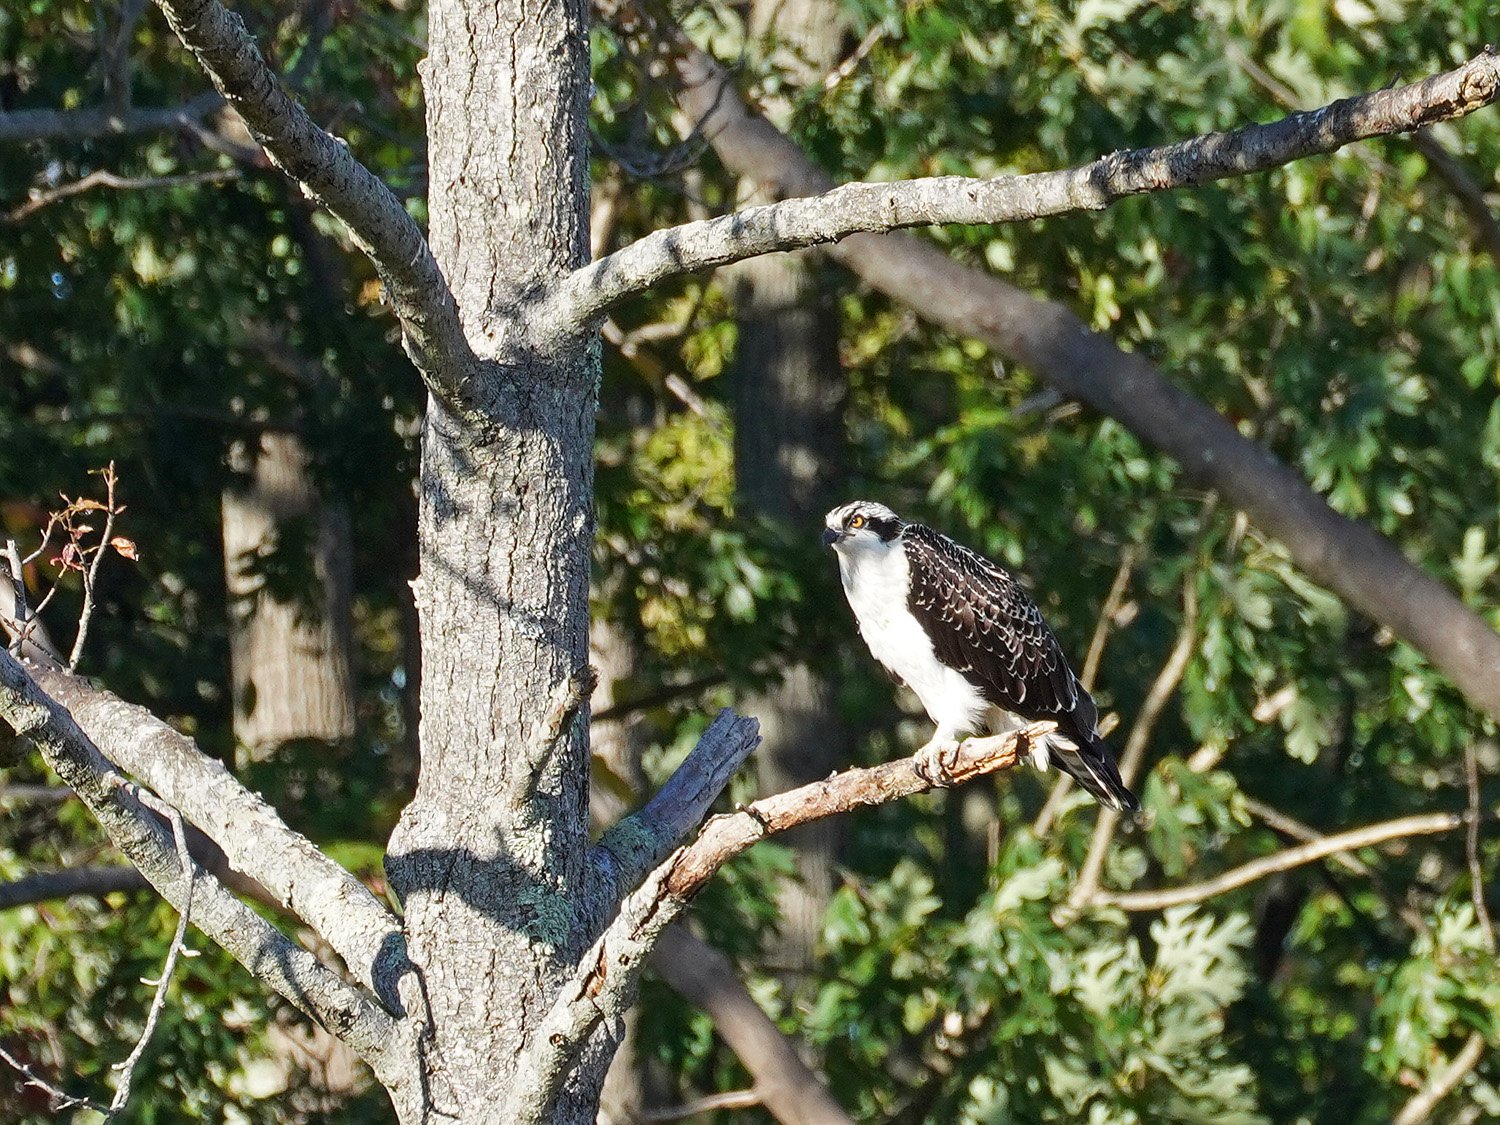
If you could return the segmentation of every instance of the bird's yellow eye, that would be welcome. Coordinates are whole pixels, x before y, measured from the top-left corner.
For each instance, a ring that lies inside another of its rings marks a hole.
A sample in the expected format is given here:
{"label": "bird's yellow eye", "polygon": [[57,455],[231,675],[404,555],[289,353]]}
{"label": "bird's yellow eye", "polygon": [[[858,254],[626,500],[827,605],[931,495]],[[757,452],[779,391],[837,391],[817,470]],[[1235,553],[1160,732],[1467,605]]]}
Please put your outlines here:
{"label": "bird's yellow eye", "polygon": [[866,520],[864,516],[860,515],[853,515],[849,521],[849,526],[853,529],[860,529],[866,524]]}

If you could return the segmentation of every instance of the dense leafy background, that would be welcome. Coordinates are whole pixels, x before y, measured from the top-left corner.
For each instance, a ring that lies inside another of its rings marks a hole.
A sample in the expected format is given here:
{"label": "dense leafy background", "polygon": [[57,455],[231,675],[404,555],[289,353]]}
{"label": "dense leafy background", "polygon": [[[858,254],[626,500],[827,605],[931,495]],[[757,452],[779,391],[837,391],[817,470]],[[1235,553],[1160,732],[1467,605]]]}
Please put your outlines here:
{"label": "dense leafy background", "polygon": [[[1158,916],[1060,912],[1089,841],[1095,809],[1077,797],[1043,839],[1031,832],[1047,780],[1016,772],[981,792],[997,831],[970,829],[957,797],[924,799],[855,816],[812,978],[795,989],[760,956],[786,854],[761,848],[715,883],[695,915],[789,1032],[800,1036],[858,1120],[1384,1122],[1475,1030],[1500,1044],[1500,979],[1475,915],[1461,833],[1368,856],[1375,878],[1322,866]],[[304,433],[325,488],[353,514],[362,731],[354,746],[309,749],[254,778],[304,831],[370,871],[412,775],[405,581],[413,574],[411,481],[421,397],[366,265],[268,169],[239,166],[185,134],[0,145],[0,210],[99,168],[134,177],[239,167],[229,184],[79,194],[0,225],[0,494],[8,531],[30,537],[58,491],[82,492],[91,468],[116,460],[140,565],[111,565],[85,669],[227,755],[232,749],[218,505],[233,443],[270,426]],[[1464,804],[1463,751],[1472,745],[1488,778],[1500,770],[1492,729],[1415,653],[1299,575],[1283,552],[1116,424],[1055,400],[1035,377],[849,283],[841,294],[856,489],[948,530],[1023,571],[1069,650],[1082,656],[1123,556],[1136,560],[1097,688],[1126,731],[1182,628],[1191,630],[1192,662],[1148,746],[1150,828],[1120,837],[1105,874],[1116,889],[1191,883],[1285,844],[1245,808],[1247,795],[1325,831]],[[935,232],[956,256],[1068,304],[1127,347],[1143,351],[1310,479],[1338,510],[1370,522],[1495,622],[1500,561],[1500,272],[1449,189],[1408,141],[1396,138],[1246,180],[1020,227]],[[871,36],[869,55],[831,89],[743,63],[746,90],[790,101],[795,136],[840,178],[1030,171],[1253,120],[1451,66],[1495,35],[1494,4],[1030,2],[846,0],[851,44]],[[607,350],[600,419],[597,607],[638,641],[642,665],[626,696],[723,675],[727,682],[652,709],[648,771],[660,777],[713,709],[765,680],[788,653],[815,654],[836,676],[865,761],[907,748],[924,733],[859,650],[814,542],[736,515],[731,415],[722,389],[736,330],[718,282],[694,278],[619,310],[622,331],[666,323],[634,356]],[[166,908],[140,896],[0,913],[0,1034],[73,1088],[99,1090],[132,1041],[173,922]],[[421,210],[420,12],[404,4],[337,5],[324,37],[313,5],[237,4],[282,67],[298,69],[308,106]],[[131,1120],[287,1120],[304,1111],[253,1082],[271,1002],[225,957],[190,962],[139,1082]],[[596,31],[596,180],[618,195],[615,242],[734,200],[712,157],[673,135],[663,93],[607,26]],[[0,107],[75,108],[105,96],[95,38],[120,18],[114,5],[32,0],[0,9]],[[687,1094],[747,1081],[704,1018],[650,981],[646,1044]],[[0,877],[108,856],[80,809],[9,805],[0,838]],[[205,85],[151,12],[133,35],[135,103],[173,105]],[[1493,194],[1500,125],[1490,111],[1436,134]],[[742,11],[729,5],[690,12],[692,31],[731,61],[745,53]],[[1500,1116],[1493,1051],[1448,1104],[1467,1121]],[[66,586],[51,623],[66,638],[78,590]],[[289,376],[276,350],[289,348],[322,374]],[[682,376],[703,401],[686,406],[665,375]],[[42,779],[35,762],[6,772],[10,782]],[[369,1121],[378,1097],[334,1115]]]}

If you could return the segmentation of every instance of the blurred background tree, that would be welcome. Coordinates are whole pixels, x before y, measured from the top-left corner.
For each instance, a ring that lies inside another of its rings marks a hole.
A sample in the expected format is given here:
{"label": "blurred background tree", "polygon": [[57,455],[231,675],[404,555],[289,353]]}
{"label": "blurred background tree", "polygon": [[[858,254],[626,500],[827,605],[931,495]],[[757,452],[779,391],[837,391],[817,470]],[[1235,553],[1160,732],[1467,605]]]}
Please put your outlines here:
{"label": "blurred background tree", "polygon": [[[931,326],[816,257],[755,262],[627,302],[607,327],[598,452],[596,806],[609,816],[681,758],[715,705],[752,698],[768,732],[757,783],[767,787],[908,751],[926,733],[863,653],[816,537],[822,506],[857,494],[881,498],[1021,570],[1079,665],[1093,651],[1096,693],[1139,758],[1150,828],[1117,835],[1090,874],[1095,806],[1024,770],[950,794],[866,811],[823,833],[752,850],[704,894],[693,920],[856,1121],[1415,1121],[1436,1110],[1445,1121],[1500,1117],[1500,980],[1486,905],[1500,846],[1459,829],[1292,868],[1167,909],[1143,892],[1196,884],[1305,840],[1421,812],[1495,809],[1496,731],[1417,652],[1315,585],[1229,505],[1184,483],[1174,463],[973,341]],[[247,774],[300,830],[378,883],[380,848],[414,781],[413,459],[422,403],[369,265],[263,161],[161,23],[140,4],[28,0],[0,11],[0,508],[8,535],[33,542],[55,497],[114,459],[140,564],[106,568],[83,670],[174,722]],[[1495,624],[1500,558],[1499,125],[1489,112],[1416,138],[1374,142],[1260,177],[1021,226],[934,231],[951,255],[1067,305],[1126,349],[1147,355],[1311,482],[1338,511],[1368,522]],[[680,7],[690,33],[739,70],[739,86],[837,179],[1033,171],[1259,119],[1453,65],[1495,34],[1492,5],[1315,4],[804,0]],[[174,923],[152,894],[121,889],[101,898],[41,898],[0,910],[0,1044],[66,1086],[99,1087],[133,1040]],[[385,1099],[220,953],[187,962],[138,1082],[128,1119],[379,1120]],[[422,214],[421,8],[308,1],[235,5],[310,108]],[[662,78],[606,18],[596,27],[595,250],[747,198],[697,136],[684,137]],[[626,1121],[744,1088],[745,1120],[768,1119],[767,1077],[711,1016],[648,980],[619,1114]],[[97,830],[28,757],[3,771],[0,879],[113,861]],[[46,1102],[0,1074],[0,1118],[46,1119]],[[81,593],[70,583],[48,615],[64,643]],[[272,675],[308,690],[271,689],[294,713],[269,715],[256,685]],[[701,944],[673,954],[723,968]]]}

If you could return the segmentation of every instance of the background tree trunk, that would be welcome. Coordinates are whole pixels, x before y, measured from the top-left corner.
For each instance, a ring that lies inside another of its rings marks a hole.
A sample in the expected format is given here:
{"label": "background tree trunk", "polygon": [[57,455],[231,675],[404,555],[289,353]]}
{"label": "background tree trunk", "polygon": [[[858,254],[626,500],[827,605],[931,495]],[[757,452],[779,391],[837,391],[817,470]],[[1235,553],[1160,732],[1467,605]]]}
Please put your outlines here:
{"label": "background tree trunk", "polygon": [[[829,268],[807,253],[769,255],[738,264],[729,271],[729,288],[739,327],[732,372],[737,492],[745,506],[763,518],[779,523],[790,541],[814,542],[825,510],[841,500],[846,475],[843,407],[846,389],[839,364],[839,315],[828,285],[820,284],[819,273]],[[777,793],[826,775],[849,760],[853,738],[837,711],[831,686],[816,670],[800,664],[791,666],[778,684],[745,703],[745,712],[760,719],[762,738],[756,757],[761,792]],[[751,15],[752,39],[764,56],[801,86],[821,82],[837,60],[846,25],[837,5],[824,0],[756,0]],[[776,964],[796,971],[809,965],[832,887],[833,866],[842,832],[837,821],[824,821],[787,834],[783,842],[795,850],[799,880],[785,884],[780,895],[780,941],[770,953]],[[771,102],[768,114],[785,118],[789,110],[784,102]],[[746,205],[771,201],[754,189],[744,194]]]}
{"label": "background tree trunk", "polygon": [[[296,434],[267,431],[255,447],[243,443],[235,449],[236,467],[248,473],[246,487],[225,489],[221,507],[229,617],[235,732],[240,766],[268,759],[280,745],[299,739],[338,742],[355,734],[355,704],[351,665],[351,531],[347,512],[340,506],[324,502],[311,475],[308,453]],[[295,597],[267,575],[267,570],[297,575]]]}

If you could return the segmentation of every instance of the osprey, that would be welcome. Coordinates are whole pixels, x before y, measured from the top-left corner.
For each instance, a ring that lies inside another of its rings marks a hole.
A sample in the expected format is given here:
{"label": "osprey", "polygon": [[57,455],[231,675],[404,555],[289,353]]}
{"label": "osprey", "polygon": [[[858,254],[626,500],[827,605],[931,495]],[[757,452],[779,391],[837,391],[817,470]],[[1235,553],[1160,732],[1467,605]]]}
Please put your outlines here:
{"label": "osprey", "polygon": [[1058,724],[1032,753],[1032,760],[1044,769],[1050,758],[1102,803],[1121,812],[1136,813],[1140,805],[1121,779],[1109,748],[1098,735],[1096,704],[1069,667],[1059,643],[1030,596],[1005,569],[929,527],[903,521],[888,506],[860,500],[829,511],[822,542],[836,551],[843,587],[870,652],[899,681],[912,689],[937,727],[933,737],[917,754],[919,772],[929,779],[946,780],[960,736],[985,731],[1001,733],[1044,719]]}

